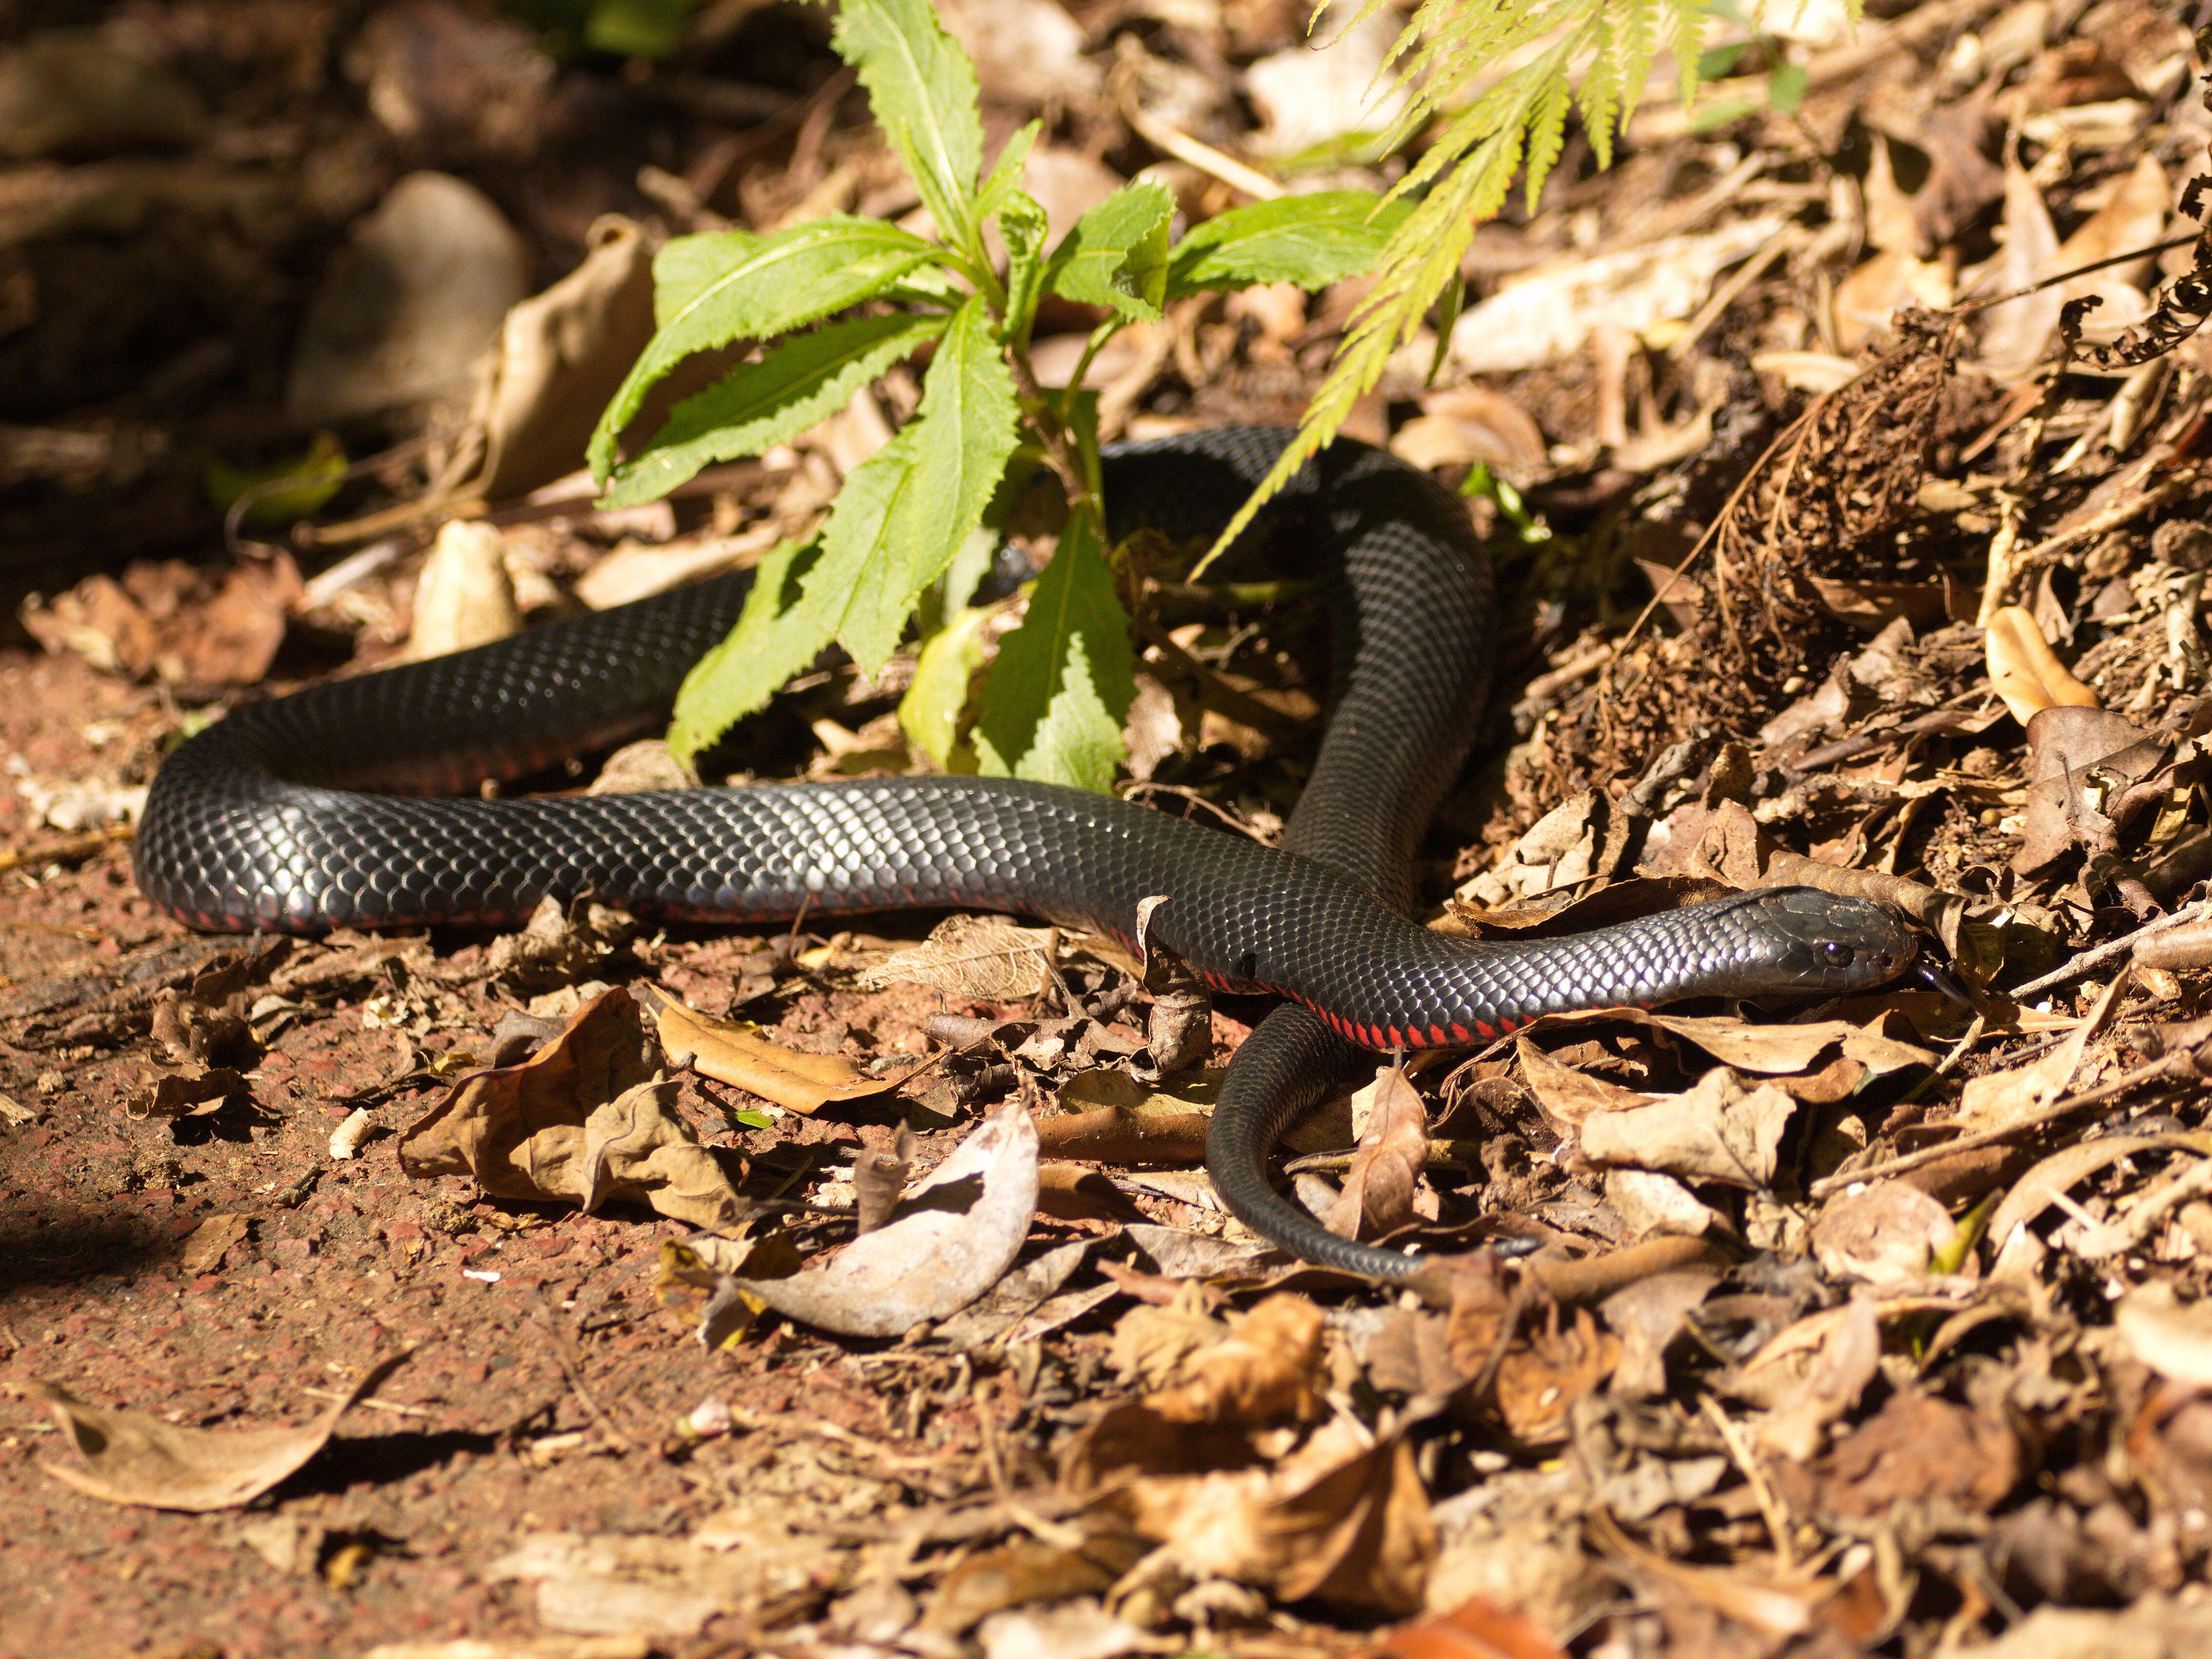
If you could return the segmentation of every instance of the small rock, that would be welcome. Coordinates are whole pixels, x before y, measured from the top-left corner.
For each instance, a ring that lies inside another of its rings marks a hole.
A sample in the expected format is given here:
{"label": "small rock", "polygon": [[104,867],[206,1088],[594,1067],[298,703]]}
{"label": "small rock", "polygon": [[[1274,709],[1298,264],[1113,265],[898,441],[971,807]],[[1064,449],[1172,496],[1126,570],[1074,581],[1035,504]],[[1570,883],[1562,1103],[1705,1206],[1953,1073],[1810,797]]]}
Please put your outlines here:
{"label": "small rock", "polygon": [[294,355],[287,391],[288,409],[303,422],[339,421],[427,404],[467,398],[473,359],[497,337],[507,311],[527,295],[527,252],[521,240],[481,191],[450,175],[424,172],[404,177],[355,229],[353,243],[333,261],[306,317]]}

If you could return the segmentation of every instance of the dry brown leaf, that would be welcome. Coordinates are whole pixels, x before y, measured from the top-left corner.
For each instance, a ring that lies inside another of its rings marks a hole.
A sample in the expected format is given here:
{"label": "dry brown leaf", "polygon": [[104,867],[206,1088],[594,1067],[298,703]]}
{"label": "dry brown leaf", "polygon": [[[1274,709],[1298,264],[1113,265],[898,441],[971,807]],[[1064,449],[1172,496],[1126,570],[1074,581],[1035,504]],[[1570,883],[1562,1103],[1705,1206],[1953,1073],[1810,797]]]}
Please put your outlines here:
{"label": "dry brown leaf", "polygon": [[1628,1109],[1654,1103],[1659,1097],[1623,1087],[1559,1063],[1522,1035],[1516,1036],[1516,1049],[1524,1081],[1539,1104],[1560,1128],[1576,1131],[1593,1112]]}
{"label": "dry brown leaf", "polygon": [[1498,1416],[1506,1431],[1522,1444],[1543,1444],[1565,1437],[1574,1405],[1601,1386],[1619,1363],[1623,1344],[1613,1333],[1601,1329],[1589,1309],[1578,1307],[1564,1323],[1556,1304],[1547,1310],[1546,1324],[1514,1341],[1498,1364],[1493,1397]]}
{"label": "dry brown leaf", "polygon": [[1769,1082],[1747,1091],[1724,1066],[1708,1071],[1688,1092],[1661,1098],[1648,1106],[1592,1113],[1578,1132],[1582,1151],[1593,1163],[1656,1170],[1692,1180],[1711,1180],[1756,1189],[1770,1185],[1778,1169],[1780,1144],[1798,1103]]}
{"label": "dry brown leaf", "polygon": [[2012,1186],[1991,1217],[1987,1236],[1994,1247],[2002,1252],[2015,1227],[2035,1220],[2063,1194],[2088,1176],[2130,1155],[2174,1149],[2186,1149],[2212,1157],[2212,1138],[2199,1132],[2177,1134],[2110,1135],[2068,1146],[2035,1164]]}
{"label": "dry brown leaf", "polygon": [[1203,1286],[1186,1280],[1175,1292],[1174,1300],[1164,1307],[1139,1304],[1116,1322],[1109,1352],[1109,1362],[1119,1376],[1154,1390],[1173,1384],[1194,1355],[1218,1345],[1228,1336],[1229,1328],[1208,1312],[1208,1297]]}
{"label": "dry brown leaf", "polygon": [[650,248],[636,223],[611,213],[592,224],[584,260],[553,286],[507,310],[496,345],[480,363],[469,426],[455,460],[475,469],[475,477],[455,491],[493,501],[523,494],[560,479],[580,468],[593,424],[653,331]]}
{"label": "dry brown leaf", "polygon": [[514,1580],[537,1584],[536,1616],[544,1628],[590,1634],[643,1632],[660,1638],[695,1635],[714,1616],[755,1607],[792,1579],[793,1568],[810,1547],[767,1518],[748,1514],[744,1523],[744,1548],[738,1551],[715,1541],[713,1518],[691,1539],[647,1535],[531,1533],[481,1571],[487,1583]]}
{"label": "dry brown leaf", "polygon": [[1016,1100],[988,1117],[894,1208],[884,1224],[848,1245],[830,1261],[777,1279],[738,1279],[738,1286],[786,1316],[843,1335],[902,1336],[922,1322],[945,1318],[979,1298],[1003,1277],[1021,1249],[1037,1207],[1037,1138],[1027,1110]]}
{"label": "dry brown leaf", "polygon": [[665,997],[659,1002],[657,1021],[660,1042],[673,1066],[689,1063],[702,1075],[741,1088],[791,1110],[810,1115],[829,1102],[870,1097],[896,1090],[903,1077],[871,1078],[842,1056],[811,1054],[787,1049],[755,1034],[740,1023],[714,1018]]}
{"label": "dry brown leaf", "polygon": [[1468,386],[1426,393],[1420,401],[1424,413],[1400,427],[1390,441],[1391,451],[1416,467],[1425,469],[1480,462],[1511,477],[1528,475],[1544,466],[1547,453],[1541,431],[1533,418],[1511,398],[1487,387]]}
{"label": "dry brown leaf", "polygon": [[1592,1539],[1608,1553],[1634,1564],[1664,1595],[1678,1596],[1771,1638],[1784,1638],[1803,1632],[1812,1624],[1816,1607],[1830,1594],[1831,1586],[1820,1583],[1782,1584],[1764,1582],[1743,1571],[1689,1565],[1674,1561],[1630,1540],[1602,1508],[1591,1516],[1589,1528]]}
{"label": "dry brown leaf", "polygon": [[875,989],[898,983],[922,984],[951,996],[970,1000],[1017,1001],[1043,994],[1051,985],[1048,956],[1057,931],[1052,928],[1024,928],[1000,916],[957,914],[939,923],[922,943],[887,955],[860,969],[860,984]]}
{"label": "dry brown leaf", "polygon": [[611,1198],[635,1199],[669,1216],[714,1231],[734,1230],[750,1212],[713,1156],[672,1109],[678,1085],[659,1075],[659,1052],[629,994],[617,988],[581,1007],[562,1034],[520,1065],[467,1074],[404,1133],[398,1149],[402,1169],[413,1177],[467,1173],[493,1196],[527,1200],[559,1199],[579,1203],[587,1212]]}
{"label": "dry brown leaf", "polygon": [[920,1626],[924,1630],[957,1635],[1000,1609],[1095,1594],[1107,1589],[1135,1564],[1146,1546],[1126,1532],[1110,1529],[1085,1538],[1079,1547],[1066,1549],[1027,1537],[965,1557],[946,1574]]}
{"label": "dry brown leaf", "polygon": [[1968,1079],[1962,1090],[1960,1110],[1950,1124],[1963,1134],[2005,1127],[2030,1118],[2063,1094],[2081,1065],[2088,1043],[2106,1027],[2132,977],[2124,967],[2115,976],[2087,1017],[2078,1023],[2065,1042],[2027,1065]]}
{"label": "dry brown leaf", "polygon": [[1808,1316],[1775,1336],[1728,1379],[1728,1393],[1771,1409],[1756,1431],[1757,1443],[1780,1456],[1802,1462],[1819,1449],[1826,1427],[1849,1412],[1877,1372],[1881,1353],[1879,1315],[1873,1301],[1857,1297],[1842,1305]]}
{"label": "dry brown leaf", "polygon": [[1990,617],[1985,637],[1985,658],[1992,688],[2024,727],[2037,712],[2058,705],[2097,708],[2097,694],[2074,677],[2054,656],[2031,613],[2021,606],[2005,606]]}
{"label": "dry brown leaf", "polygon": [[1692,1267],[1654,1275],[1613,1292],[1600,1305],[1607,1326],[1620,1337],[1621,1346],[1611,1386],[1613,1395],[1632,1400],[1655,1398],[1667,1391],[1664,1354],[1686,1327],[1688,1314],[1701,1304],[1723,1275],[1718,1266]]}
{"label": "dry brown leaf", "polygon": [[1364,1121],[1354,1156],[1326,1223],[1333,1232],[1351,1238],[1376,1237],[1415,1218],[1414,1197],[1427,1154],[1429,1141],[1425,1106],[1401,1066],[1379,1069],[1375,1080],[1353,1096],[1354,1122]]}
{"label": "dry brown leaf", "polygon": [[1881,1516],[1899,1504],[1917,1508],[1937,1499],[1970,1513],[1986,1514],[2004,1500],[2020,1480],[2022,1452],[2017,1437],[2008,1424],[1960,1406],[1906,1389],[1891,1394],[1880,1412],[1839,1440],[1808,1468],[1785,1465],[1777,1471],[1778,1486],[1825,1512],[1858,1520]]}
{"label": "dry brown leaf", "polygon": [[27,599],[19,613],[25,627],[48,653],[74,652],[104,672],[155,677],[166,684],[199,686],[255,684],[265,678],[285,635],[288,614],[303,590],[291,556],[280,553],[269,560],[240,562],[217,585],[179,561],[131,564],[120,580],[104,574],[91,576],[47,604]]}
{"label": "dry brown leaf", "polygon": [[2027,720],[2030,781],[2013,868],[2025,875],[2041,874],[2074,848],[2111,851],[2116,830],[2101,809],[2107,783],[2147,781],[2166,758],[2166,740],[2144,732],[2121,714],[2090,707],[2057,706],[2042,709]]}
{"label": "dry brown leaf", "polygon": [[190,1273],[203,1273],[219,1269],[227,1253],[246,1241],[251,1218],[240,1214],[223,1213],[208,1216],[185,1237],[179,1256],[179,1264]]}
{"label": "dry brown leaf", "polygon": [[1449,353],[1453,363],[1468,374],[1535,368],[1571,357],[1582,349],[1599,325],[1609,324],[1640,335],[1662,321],[1686,319],[1702,305],[1720,270],[1758,251],[1785,226],[1782,218],[1769,216],[1738,221],[1708,233],[1664,238],[1634,247],[1572,261],[1513,278],[1496,295],[1466,310],[1452,329]]}
{"label": "dry brown leaf", "polygon": [[1392,1631],[1359,1656],[1359,1659],[1566,1659],[1564,1653],[1534,1620],[1518,1613],[1506,1612],[1477,1595],[1449,1610]]}
{"label": "dry brown leaf", "polygon": [[[2028,289],[2057,269],[2059,239],[2039,188],[2017,157],[2017,143],[2008,137],[2005,145],[2003,188],[2003,248],[1993,287],[2006,295]],[[2007,387],[2021,382],[2034,372],[2054,337],[2065,296],[2055,287],[2005,300],[1983,313],[1979,343],[1982,365],[1992,380]]]}
{"label": "dry brown leaf", "polygon": [[2212,1302],[2180,1303],[2170,1281],[2156,1281],[2138,1286],[2124,1297],[2115,1312],[2115,1326],[2126,1349],[2145,1365],[2172,1382],[2193,1389],[2212,1389]]}
{"label": "dry brown leaf", "polygon": [[1894,313],[1905,307],[1917,305],[1930,310],[1947,309],[1954,299],[1954,271],[1947,259],[1923,260],[1908,251],[1892,249],[1876,252],[1838,282],[1833,301],[1838,345],[1846,352],[1856,352],[1870,340],[1887,332]]}
{"label": "dry brown leaf", "polygon": [[1402,1433],[1376,1439],[1355,1419],[1339,1416],[1274,1467],[1190,1475],[1139,1475],[1111,1500],[1140,1534],[1173,1549],[1176,1562],[1193,1576],[1225,1577],[1267,1588],[1285,1601],[1312,1596],[1338,1605],[1401,1613],[1417,1609],[1437,1542],[1425,1492]]}
{"label": "dry brown leaf", "polygon": [[1923,1190],[1900,1181],[1886,1181],[1844,1193],[1830,1200],[1812,1228],[1811,1243],[1815,1255],[1832,1279],[1861,1279],[1878,1287],[1919,1279],[1929,1274],[1932,1255],[1953,1243],[1957,1230],[1947,1209]]}
{"label": "dry brown leaf", "polygon": [[147,1413],[91,1407],[54,1382],[31,1382],[23,1392],[47,1403],[84,1468],[45,1462],[46,1472],[81,1492],[107,1502],[189,1512],[205,1512],[240,1506],[276,1486],[317,1455],[349,1408],[373,1392],[410,1357],[404,1351],[380,1359],[309,1425],[295,1429],[204,1429],[180,1426]]}
{"label": "dry brown leaf", "polygon": [[902,1194],[916,1144],[910,1125],[901,1121],[886,1144],[866,1146],[855,1159],[853,1179],[856,1204],[856,1230],[861,1236],[876,1231],[889,1216]]}
{"label": "dry brown leaf", "polygon": [[1307,1298],[1289,1292],[1270,1296],[1235,1322],[1221,1341],[1192,1356],[1183,1369],[1182,1382],[1146,1397],[1146,1405],[1169,1422],[1260,1425],[1284,1417],[1310,1423],[1322,1414],[1323,1316],[1320,1309]]}

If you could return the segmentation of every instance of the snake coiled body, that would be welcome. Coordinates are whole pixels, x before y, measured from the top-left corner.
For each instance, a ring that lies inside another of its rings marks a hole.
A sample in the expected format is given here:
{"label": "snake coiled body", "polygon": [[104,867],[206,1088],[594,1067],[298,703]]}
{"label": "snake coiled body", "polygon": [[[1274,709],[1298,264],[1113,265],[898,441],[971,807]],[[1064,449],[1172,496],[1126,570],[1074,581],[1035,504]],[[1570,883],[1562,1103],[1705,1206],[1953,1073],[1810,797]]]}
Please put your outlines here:
{"label": "snake coiled body", "polygon": [[[1402,1277],[1417,1259],[1336,1237],[1279,1198],[1265,1180],[1264,1156],[1279,1133],[1367,1050],[1479,1042],[1547,1012],[1720,994],[1846,989],[1891,978],[1912,955],[1910,935],[1886,910],[1802,889],[1767,890],[1559,940],[1479,944],[1442,937],[1409,921],[1415,844],[1465,756],[1487,693],[1495,629],[1488,568],[1461,504],[1425,475],[1365,447],[1340,441],[1308,465],[1253,532],[1331,584],[1333,714],[1307,787],[1278,850],[1104,795],[1022,780],[922,777],[544,799],[474,799],[483,779],[515,777],[653,728],[689,666],[735,623],[749,579],[725,577],[443,658],[336,682],[237,710],[179,746],[155,777],[134,852],[139,885],[163,909],[201,928],[307,932],[340,926],[518,922],[545,896],[586,894],[653,917],[746,920],[915,907],[963,906],[1024,911],[1133,936],[1140,901],[1164,896],[1146,932],[1218,987],[1287,995],[1238,1051],[1212,1120],[1207,1163],[1225,1204],[1259,1232],[1310,1259],[1378,1276]],[[1287,433],[1228,428],[1109,452],[1104,480],[1114,533],[1146,526],[1182,539],[1215,533],[1279,454]]]}

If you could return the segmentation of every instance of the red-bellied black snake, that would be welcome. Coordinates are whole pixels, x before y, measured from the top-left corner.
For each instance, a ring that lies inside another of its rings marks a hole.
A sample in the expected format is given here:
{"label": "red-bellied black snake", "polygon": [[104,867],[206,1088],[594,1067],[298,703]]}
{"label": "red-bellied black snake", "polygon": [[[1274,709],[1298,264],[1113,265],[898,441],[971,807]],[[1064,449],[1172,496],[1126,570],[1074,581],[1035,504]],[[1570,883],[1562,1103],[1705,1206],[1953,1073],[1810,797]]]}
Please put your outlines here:
{"label": "red-bellied black snake", "polygon": [[[139,885],[161,908],[196,927],[237,930],[520,921],[547,895],[593,896],[652,916],[749,920],[908,907],[976,906],[1082,921],[1129,938],[1141,900],[1164,896],[1146,932],[1217,987],[1286,995],[1237,1051],[1212,1116],[1206,1160],[1222,1200],[1258,1233],[1310,1260],[1376,1277],[1403,1278],[1419,1259],[1340,1238],[1282,1200],[1267,1182],[1264,1158],[1280,1131],[1368,1050],[1471,1044],[1548,1012],[1720,994],[1848,991],[1893,978],[1914,957],[1913,935],[1884,908],[1801,887],[1751,892],[1583,934],[1532,942],[1477,943],[1441,936],[1408,920],[1415,845],[1465,756],[1487,692],[1497,635],[1487,563],[1461,503],[1427,476],[1365,446],[1340,441],[1310,464],[1264,513],[1255,534],[1316,563],[1332,592],[1334,711],[1310,778],[1277,850],[1103,794],[1017,779],[934,776],[539,799],[474,799],[481,779],[513,777],[653,727],[690,665],[733,625],[750,579],[730,575],[462,652],[240,708],[179,746],[157,775],[135,847]],[[1176,538],[1213,535],[1279,454],[1286,432],[1231,427],[1109,451],[1103,477],[1114,533],[1148,526]]]}

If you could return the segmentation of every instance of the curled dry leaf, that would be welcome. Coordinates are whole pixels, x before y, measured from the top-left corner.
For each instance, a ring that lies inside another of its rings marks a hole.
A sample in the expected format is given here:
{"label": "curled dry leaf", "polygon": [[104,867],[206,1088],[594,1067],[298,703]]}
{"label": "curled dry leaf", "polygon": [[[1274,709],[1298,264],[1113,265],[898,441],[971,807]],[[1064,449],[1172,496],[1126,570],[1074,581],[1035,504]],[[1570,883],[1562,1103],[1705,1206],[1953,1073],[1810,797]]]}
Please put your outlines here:
{"label": "curled dry leaf", "polygon": [[862,985],[874,989],[901,982],[927,985],[957,999],[1014,1002],[1042,994],[1049,987],[1048,957],[1057,930],[1021,927],[1002,917],[961,914],[946,918],[919,945],[889,954],[861,969],[858,978]]}
{"label": "curled dry leaf", "polygon": [[2197,1389],[2212,1389],[2212,1302],[2180,1303],[2170,1282],[2158,1281],[2138,1286],[2122,1299],[2115,1313],[2115,1324],[2124,1346],[2143,1364],[2172,1382]]}
{"label": "curled dry leaf", "polygon": [[1826,1513],[1861,1520],[1885,1515],[1898,1504],[1923,1505],[1936,1498],[1967,1513],[1986,1514],[2004,1500],[2020,1479],[2022,1453],[2016,1433],[2001,1419],[1911,1390],[1902,1389],[1889,1395],[1881,1411],[1842,1437],[1808,1468],[1801,1457],[1775,1471],[1777,1484],[1792,1500]]}
{"label": "curled dry leaf", "polygon": [[903,1191],[915,1149],[915,1137],[911,1127],[902,1121],[896,1126],[888,1143],[865,1147],[855,1160],[853,1181],[856,1199],[858,1233],[864,1235],[875,1231],[887,1218]]}
{"label": "curled dry leaf", "polygon": [[1827,1204],[1812,1228],[1811,1242],[1814,1255],[1831,1278],[1841,1280],[1858,1279],[1881,1287],[1923,1278],[1929,1272],[1932,1256],[1954,1242],[1957,1229],[1946,1208],[1923,1190],[1900,1181],[1886,1181],[1839,1195]]}
{"label": "curled dry leaf", "polygon": [[1881,1352],[1877,1308],[1869,1299],[1856,1297],[1841,1306],[1809,1316],[1778,1334],[1730,1376],[1727,1390],[1737,1397],[1771,1408],[1756,1431],[1758,1444],[1780,1456],[1802,1462],[1818,1451],[1826,1429],[1851,1408],[1876,1373]]}
{"label": "curled dry leaf", "polygon": [[2088,1016],[2077,1024],[2064,1042],[2027,1065],[1968,1079],[1963,1088],[1960,1111],[1951,1123],[1962,1133],[1981,1133],[2008,1127],[2031,1118],[2063,1094],[2082,1064],[2088,1042],[2106,1028],[2132,975],[2125,967],[2114,978]]}
{"label": "curled dry leaf", "polygon": [[2024,875],[2041,872],[2074,847],[2111,848],[2114,826],[2101,811],[2105,782],[2114,778],[2129,783],[2149,778],[2166,757],[2166,742],[2146,734],[2122,714],[2090,707],[2060,705],[2043,709],[2027,719],[2030,782],[2014,867]]}
{"label": "curled dry leaf", "polygon": [[660,1042],[673,1065],[689,1064],[703,1075],[744,1090],[792,1110],[810,1115],[829,1102],[868,1097],[890,1092],[905,1079],[902,1077],[871,1078],[842,1056],[809,1054],[787,1049],[755,1034],[739,1023],[714,1018],[665,998],[660,1000],[657,1021]]}
{"label": "curled dry leaf", "polygon": [[1135,1474],[1104,1501],[1144,1537],[1172,1548],[1176,1563],[1193,1577],[1224,1577],[1266,1588],[1285,1601],[1311,1596],[1341,1606],[1402,1613],[1418,1609],[1437,1542],[1426,1494],[1402,1431],[1376,1437],[1352,1417],[1334,1418],[1273,1468],[1216,1468],[1202,1474]]}
{"label": "curled dry leaf", "polygon": [[94,1408],[52,1382],[32,1382],[23,1391],[46,1402],[84,1467],[51,1463],[42,1465],[50,1474],[82,1492],[107,1502],[189,1512],[205,1512],[240,1506],[276,1486],[316,1455],[348,1409],[376,1389],[410,1355],[403,1351],[378,1361],[340,1398],[303,1429],[210,1429],[179,1426],[145,1412]]}
{"label": "curled dry leaf", "polygon": [[2198,1132],[2181,1134],[2109,1135],[2066,1146],[2035,1164],[2012,1186],[1991,1217],[1987,1237],[2002,1252],[2016,1226],[2033,1222],[2075,1185],[2113,1164],[2136,1154],[2184,1148],[2212,1157],[2212,1137]]}
{"label": "curled dry leaf", "polygon": [[1984,647],[1992,688],[2024,727],[2038,711],[2057,706],[2097,708],[2097,695],[2058,662],[2029,611],[2017,605],[1999,609],[1989,620]]}
{"label": "curled dry leaf", "polygon": [[416,659],[434,657],[507,637],[520,631],[521,622],[512,580],[506,567],[504,539],[497,527],[479,520],[453,520],[443,526],[423,567],[416,591],[407,654]]}
{"label": "curled dry leaf", "polygon": [[1524,1081],[1539,1104],[1559,1127],[1576,1131],[1594,1112],[1626,1110],[1654,1103],[1660,1097],[1632,1090],[1563,1065],[1529,1042],[1525,1034],[1516,1036],[1516,1049]]}
{"label": "curled dry leaf", "polygon": [[251,1224],[249,1217],[234,1213],[209,1215],[185,1237],[179,1256],[179,1266],[194,1273],[204,1273],[219,1269],[228,1252],[246,1242]]}
{"label": "curled dry leaf", "polygon": [[1363,1122],[1356,1152],[1326,1222],[1331,1231],[1348,1238],[1373,1238],[1412,1221],[1415,1216],[1414,1199],[1430,1144],[1424,1103],[1401,1066],[1379,1069],[1374,1081],[1353,1096],[1354,1121]]}
{"label": "curled dry leaf", "polygon": [[660,1054],[629,994],[619,988],[605,992],[581,1007],[562,1034],[519,1066],[469,1073],[404,1133],[398,1148],[401,1168],[412,1177],[467,1173],[494,1197],[566,1200],[590,1211],[611,1198],[635,1199],[669,1216],[711,1231],[732,1231],[750,1212],[713,1156],[672,1109],[677,1085],[658,1073]]}
{"label": "curled dry leaf", "polygon": [[558,283],[507,311],[496,346],[477,366],[475,397],[450,476],[465,462],[477,471],[459,491],[494,501],[550,483],[581,467],[592,427],[653,331],[650,248],[636,223],[611,213],[591,225],[586,258]]}
{"label": "curled dry leaf", "polygon": [[943,1163],[901,1200],[883,1226],[853,1243],[830,1261],[777,1279],[738,1279],[739,1286],[783,1315],[840,1334],[875,1337],[903,1335],[917,1325],[945,1317],[974,1302],[1000,1279],[1020,1250],[1037,1206],[1037,1138],[1027,1110],[1017,1101],[1001,1108],[973,1130]]}

